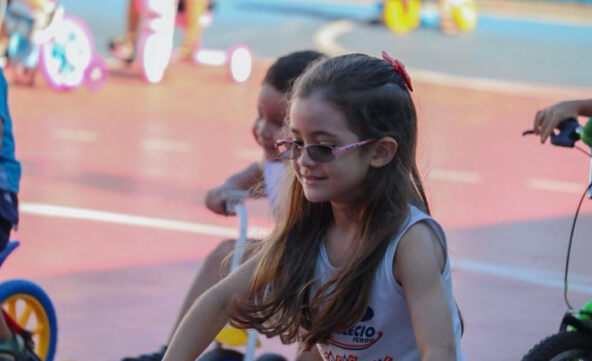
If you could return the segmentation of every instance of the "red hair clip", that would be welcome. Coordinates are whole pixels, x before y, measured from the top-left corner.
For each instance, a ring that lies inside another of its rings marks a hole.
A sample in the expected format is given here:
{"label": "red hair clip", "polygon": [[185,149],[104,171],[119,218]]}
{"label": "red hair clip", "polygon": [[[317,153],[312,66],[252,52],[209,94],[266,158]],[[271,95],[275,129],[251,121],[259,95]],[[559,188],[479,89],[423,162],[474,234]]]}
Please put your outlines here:
{"label": "red hair clip", "polygon": [[413,91],[413,89],[409,75],[407,72],[403,63],[397,59],[394,59],[388,55],[384,50],[382,53],[382,58],[392,66],[394,70],[402,76],[409,91]]}

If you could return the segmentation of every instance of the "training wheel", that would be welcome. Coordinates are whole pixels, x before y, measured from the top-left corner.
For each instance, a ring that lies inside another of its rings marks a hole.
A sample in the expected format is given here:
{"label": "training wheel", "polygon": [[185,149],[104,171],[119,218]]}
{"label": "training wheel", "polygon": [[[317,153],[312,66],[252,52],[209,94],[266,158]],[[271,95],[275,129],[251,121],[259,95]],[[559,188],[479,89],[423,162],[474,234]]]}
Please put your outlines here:
{"label": "training wheel", "polygon": [[162,80],[170,58],[163,48],[167,48],[164,43],[168,40],[157,34],[150,34],[141,38],[139,47],[140,61],[143,78],[148,82],[154,84],[158,83]]}
{"label": "training wheel", "polygon": [[421,24],[421,2],[418,0],[387,0],[384,5],[383,14],[384,22],[390,30],[396,33],[406,33],[414,29]]}
{"label": "training wheel", "polygon": [[38,357],[43,361],[52,361],[55,354],[57,342],[57,318],[51,301],[43,289],[30,281],[17,279],[4,282],[0,285],[0,302],[7,313],[19,326],[31,333],[35,346],[34,350]]}
{"label": "training wheel", "polygon": [[251,74],[252,68],[252,57],[250,49],[245,45],[239,44],[232,47],[228,50],[228,67],[229,73],[232,79],[236,82],[240,83],[244,82],[248,80]]}
{"label": "training wheel", "polygon": [[101,89],[105,84],[107,80],[109,73],[105,60],[100,56],[96,55],[93,59],[87,68],[85,72],[85,83],[91,90],[95,91]]}
{"label": "training wheel", "polygon": [[477,11],[476,6],[473,0],[461,0],[455,2],[453,6],[453,17],[455,22],[460,30],[465,32],[472,31],[476,27],[477,21]]}

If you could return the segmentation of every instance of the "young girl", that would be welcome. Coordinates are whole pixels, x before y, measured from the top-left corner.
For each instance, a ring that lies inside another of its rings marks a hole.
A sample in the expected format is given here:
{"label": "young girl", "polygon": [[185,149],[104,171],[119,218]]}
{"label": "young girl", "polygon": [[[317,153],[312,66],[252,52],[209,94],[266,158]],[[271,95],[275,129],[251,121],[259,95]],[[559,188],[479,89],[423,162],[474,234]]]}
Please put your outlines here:
{"label": "young girl", "polygon": [[228,320],[240,327],[252,327],[269,336],[280,335],[284,342],[301,341],[303,353],[298,360],[371,360],[426,361],[464,360],[460,348],[461,322],[453,297],[449,261],[443,229],[431,217],[416,164],[417,115],[410,95],[411,83],[402,64],[383,53],[383,60],[359,54],[344,55],[318,62],[301,76],[295,84],[289,112],[289,139],[278,141],[278,148],[291,165],[276,227],[259,252],[224,280],[212,288],[195,303],[176,332],[164,359],[168,361],[193,360],[203,351]]}

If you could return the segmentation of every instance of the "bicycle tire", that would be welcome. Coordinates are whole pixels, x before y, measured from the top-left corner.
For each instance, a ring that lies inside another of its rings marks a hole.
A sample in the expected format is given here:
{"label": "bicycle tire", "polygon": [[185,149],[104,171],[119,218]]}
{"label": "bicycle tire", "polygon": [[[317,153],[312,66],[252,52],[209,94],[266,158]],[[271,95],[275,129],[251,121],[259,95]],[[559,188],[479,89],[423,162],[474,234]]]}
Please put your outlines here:
{"label": "bicycle tire", "polygon": [[206,353],[199,357],[196,361],[243,361],[244,355],[237,351],[226,349],[216,349]]}
{"label": "bicycle tire", "polygon": [[281,355],[273,353],[266,353],[256,358],[256,361],[287,361],[287,359]]}
{"label": "bicycle tire", "polygon": [[50,87],[56,90],[72,90],[78,88],[84,83],[85,77],[85,72],[94,56],[95,45],[90,29],[86,23],[78,17],[67,14],[60,24],[55,37],[50,41],[41,46],[40,59],[40,67],[45,79]]}
{"label": "bicycle tire", "polygon": [[592,334],[584,332],[573,331],[575,332],[562,332],[548,337],[537,344],[525,355],[522,361],[562,361],[581,360],[592,361]]}
{"label": "bicycle tire", "polygon": [[23,328],[32,333],[35,344],[35,352],[40,359],[44,361],[53,361],[55,354],[57,342],[57,320],[55,310],[51,301],[46,292],[39,286],[31,281],[20,279],[6,281],[0,284],[0,303],[7,313]]}
{"label": "bicycle tire", "polygon": [[384,3],[383,14],[383,19],[386,26],[392,31],[399,34],[404,34],[409,32],[418,27],[421,22],[421,2],[418,0],[388,0]]}

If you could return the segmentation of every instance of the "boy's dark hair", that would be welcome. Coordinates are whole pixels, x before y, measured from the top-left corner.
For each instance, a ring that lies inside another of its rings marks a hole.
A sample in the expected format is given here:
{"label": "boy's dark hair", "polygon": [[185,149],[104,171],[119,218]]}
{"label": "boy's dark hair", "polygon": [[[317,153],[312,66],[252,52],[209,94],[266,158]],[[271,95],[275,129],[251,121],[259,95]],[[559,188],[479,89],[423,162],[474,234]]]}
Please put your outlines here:
{"label": "boy's dark hair", "polygon": [[311,50],[305,51],[297,51],[281,57],[271,65],[264,78],[262,83],[271,85],[282,93],[287,93],[290,89],[295,79],[299,76],[314,62],[325,57],[323,53]]}

